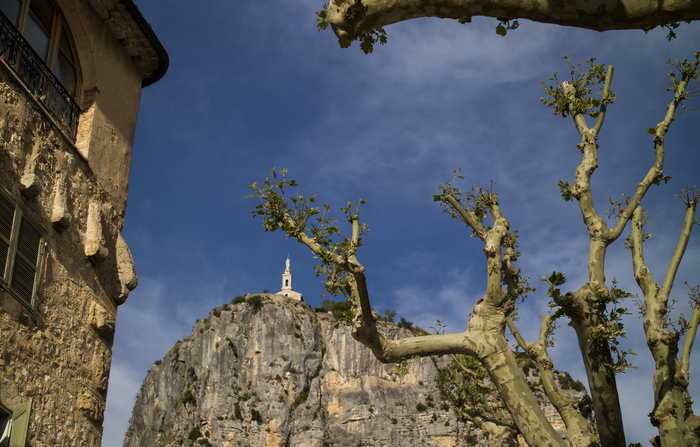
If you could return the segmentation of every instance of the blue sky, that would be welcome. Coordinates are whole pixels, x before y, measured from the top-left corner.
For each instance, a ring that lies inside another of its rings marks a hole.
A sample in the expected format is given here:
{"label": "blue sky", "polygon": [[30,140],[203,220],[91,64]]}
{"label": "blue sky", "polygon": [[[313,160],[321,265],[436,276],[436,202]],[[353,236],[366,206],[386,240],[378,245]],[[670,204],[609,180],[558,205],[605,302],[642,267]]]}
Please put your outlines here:
{"label": "blue sky", "polygon": [[[331,31],[317,32],[314,12],[323,7],[320,0],[262,2],[138,0],[139,7],[170,54],[170,68],[163,80],[144,90],[135,141],[124,235],[136,262],[140,285],[119,309],[103,442],[104,447],[121,446],[136,394],[148,369],[213,308],[241,294],[279,290],[286,257],[290,255],[295,288],[311,306],[320,306],[322,287],[312,270],[313,258],[308,249],[278,233],[264,233],[259,219],[250,220],[254,199],[244,199],[252,182],[263,180],[270,167],[287,168],[300,185],[296,192],[305,196],[315,193],[335,210],[349,201],[367,200],[360,218],[371,227],[358,258],[366,266],[372,305],[381,311],[388,308],[427,329],[443,316],[449,331],[463,331],[471,308],[485,289],[485,264],[481,245],[460,222],[449,219],[431,199],[435,191],[458,167],[466,177],[462,186],[487,186],[493,178],[504,214],[521,235],[521,267],[538,290],[521,306],[520,330],[533,341],[547,307],[546,287],[536,279],[560,270],[569,280],[565,287],[574,291],[586,282],[588,239],[577,204],[559,198],[558,180],[571,181],[580,156],[576,146],[580,139],[571,121],[557,117],[540,103],[541,83],[557,69],[566,80],[565,54],[579,62],[591,57],[615,66],[613,87],[618,99],[610,108],[600,139],[600,166],[592,180],[598,212],[608,208],[606,198],[632,192],[654,160],[653,142],[644,130],[659,123],[669,100],[666,60],[691,58],[700,48],[700,23],[680,26],[677,39],[668,43],[664,30],[601,33],[526,22],[503,38],[495,34],[495,19],[476,19],[469,25],[438,19],[416,20],[387,27],[389,42],[367,57],[356,47],[341,49]],[[658,282],[662,280],[681,227],[685,207],[675,196],[686,185],[700,184],[700,111],[686,113],[673,123],[667,141],[665,173],[674,176],[668,185],[652,188],[642,203],[650,212],[652,237],[645,245],[646,260]],[[640,367],[619,377],[628,442],[646,442],[654,433],[646,415],[652,410],[651,375],[653,364],[632,302],[624,345],[640,354],[632,360]],[[586,383],[572,328],[565,325],[556,332],[557,343],[551,352],[555,365]],[[685,281],[700,283],[700,237],[696,227],[673,291],[681,306],[687,306]],[[619,241],[608,250],[607,282],[616,277],[625,291],[640,293],[633,279],[630,252]],[[698,376],[691,388],[699,395]]]}

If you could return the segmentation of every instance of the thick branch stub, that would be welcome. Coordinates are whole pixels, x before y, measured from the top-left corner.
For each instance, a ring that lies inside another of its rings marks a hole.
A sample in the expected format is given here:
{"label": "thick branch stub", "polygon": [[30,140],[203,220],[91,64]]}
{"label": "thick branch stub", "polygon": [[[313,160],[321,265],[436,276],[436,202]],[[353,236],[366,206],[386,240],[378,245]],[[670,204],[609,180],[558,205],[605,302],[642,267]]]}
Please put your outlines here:
{"label": "thick branch stub", "polygon": [[368,31],[395,23],[421,17],[432,17],[458,19],[464,17],[484,16],[496,18],[521,18],[543,23],[548,23],[600,31],[619,29],[636,29],[647,30],[674,22],[700,20],[700,2],[687,0],[670,3],[651,0],[570,0],[566,1],[544,0],[444,0],[440,2],[428,2],[421,0],[331,0],[328,6],[328,19],[335,33],[341,41],[349,42]]}

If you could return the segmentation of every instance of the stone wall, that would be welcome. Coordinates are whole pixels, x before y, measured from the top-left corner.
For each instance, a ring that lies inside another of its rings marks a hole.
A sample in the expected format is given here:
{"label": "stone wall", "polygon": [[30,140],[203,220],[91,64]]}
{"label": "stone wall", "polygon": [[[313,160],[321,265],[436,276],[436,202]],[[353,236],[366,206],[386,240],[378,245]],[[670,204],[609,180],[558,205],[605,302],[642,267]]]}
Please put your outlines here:
{"label": "stone wall", "polygon": [[53,123],[48,113],[4,63],[0,62],[0,186],[47,232],[36,304],[33,310],[23,306],[5,290],[0,290],[0,402],[12,411],[30,398],[34,400],[28,439],[31,446],[100,446],[117,305],[124,302],[130,290],[136,286],[137,280],[131,255],[121,235],[125,197],[115,202],[74,144]]}

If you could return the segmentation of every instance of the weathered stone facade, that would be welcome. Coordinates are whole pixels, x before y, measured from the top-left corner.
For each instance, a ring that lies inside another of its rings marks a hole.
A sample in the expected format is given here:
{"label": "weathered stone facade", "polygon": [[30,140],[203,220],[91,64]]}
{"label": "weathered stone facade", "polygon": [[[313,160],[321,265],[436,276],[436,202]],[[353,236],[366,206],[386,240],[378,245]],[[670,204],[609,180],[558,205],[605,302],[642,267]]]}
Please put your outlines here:
{"label": "weathered stone facade", "polygon": [[[256,301],[249,295],[246,301],[217,308],[195,324],[191,335],[178,342],[148,373],[136,401],[123,447],[177,447],[185,445],[223,447],[246,446],[263,447],[388,446],[407,447],[417,446],[448,447],[486,445],[485,437],[471,424],[458,420],[448,403],[443,402],[435,381],[436,367],[430,358],[408,362],[406,374],[393,374],[394,364],[381,364],[368,349],[352,338],[349,326],[325,313],[317,313],[306,304],[277,294],[268,294]],[[378,323],[389,338],[412,336],[410,332],[390,323]],[[563,429],[558,413],[540,392],[536,392],[549,419]],[[582,401],[586,391],[564,390]],[[437,364],[444,366],[451,358],[437,358]],[[533,367],[532,382],[537,382]]]}
{"label": "weathered stone facade", "polygon": [[[143,33],[133,39],[113,37],[110,30],[120,25],[112,23],[108,26],[89,0],[57,0],[54,5],[60,9],[75,42],[81,81],[76,99],[82,110],[77,138],[75,142],[58,126],[51,114],[10,66],[0,60],[0,186],[45,233],[45,238],[35,302],[28,306],[6,290],[0,287],[0,402],[6,410],[14,411],[27,401],[32,400],[27,442],[30,446],[100,446],[117,310],[138,282],[133,260],[121,233],[124,223],[132,147],[142,83],[152,77],[156,69],[167,70],[167,56],[157,39],[142,41]],[[148,60],[132,60],[127,51],[130,46],[149,47]],[[125,20],[135,29],[143,18]],[[123,7],[123,3],[135,7],[131,1],[113,1]]]}

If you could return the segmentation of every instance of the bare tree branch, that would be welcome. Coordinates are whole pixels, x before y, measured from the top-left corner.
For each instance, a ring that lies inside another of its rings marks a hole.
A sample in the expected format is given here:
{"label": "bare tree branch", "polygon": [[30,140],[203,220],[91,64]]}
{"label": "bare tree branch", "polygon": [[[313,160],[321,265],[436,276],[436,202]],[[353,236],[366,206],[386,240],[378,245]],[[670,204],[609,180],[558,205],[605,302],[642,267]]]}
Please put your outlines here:
{"label": "bare tree branch", "polygon": [[421,17],[432,17],[456,19],[483,16],[498,18],[499,20],[521,18],[538,22],[585,28],[600,31],[616,29],[636,29],[647,30],[674,22],[696,20],[700,19],[700,4],[695,1],[687,1],[661,4],[652,0],[626,0],[604,1],[571,0],[564,2],[549,0],[537,1],[521,0],[446,0],[438,3],[415,0],[331,0],[328,6],[328,19],[336,35],[341,41],[350,42],[373,30],[395,23]]}

